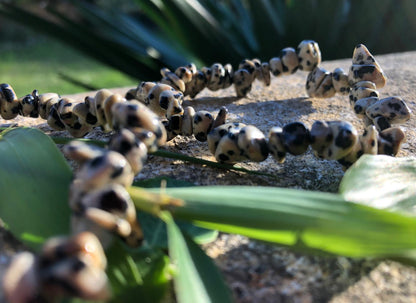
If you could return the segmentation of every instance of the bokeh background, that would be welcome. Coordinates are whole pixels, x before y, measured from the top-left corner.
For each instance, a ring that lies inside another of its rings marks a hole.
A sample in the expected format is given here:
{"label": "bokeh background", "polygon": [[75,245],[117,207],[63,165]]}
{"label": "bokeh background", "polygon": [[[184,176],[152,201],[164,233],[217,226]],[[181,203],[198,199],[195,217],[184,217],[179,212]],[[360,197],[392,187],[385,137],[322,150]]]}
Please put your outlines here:
{"label": "bokeh background", "polygon": [[324,60],[350,57],[356,44],[363,43],[376,55],[387,53],[416,50],[416,1],[412,0],[319,0],[138,0],[54,1],[0,1],[0,82],[11,83],[18,95],[30,93],[36,87],[40,92],[53,91],[64,94],[106,87],[131,86],[142,80],[158,80],[160,68],[166,66],[172,69],[189,62],[195,62],[197,67],[208,66],[215,62],[232,63],[234,67],[244,58],[259,58],[264,61],[279,55],[281,49],[289,46],[296,47],[301,40],[312,39],[319,43]]}

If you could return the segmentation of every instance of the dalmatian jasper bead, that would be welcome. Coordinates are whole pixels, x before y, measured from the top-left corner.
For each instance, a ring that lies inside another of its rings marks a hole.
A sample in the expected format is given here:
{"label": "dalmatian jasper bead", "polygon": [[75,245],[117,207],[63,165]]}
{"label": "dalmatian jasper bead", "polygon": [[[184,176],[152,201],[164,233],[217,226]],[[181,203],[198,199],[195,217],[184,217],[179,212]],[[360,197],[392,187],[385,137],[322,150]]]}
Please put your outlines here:
{"label": "dalmatian jasper bead", "polygon": [[[129,195],[123,186],[116,184],[112,184],[90,191],[82,197],[80,202],[81,210],[80,214],[100,227],[111,232],[114,232],[123,238],[124,238],[130,235],[132,231],[131,225],[136,219],[136,213],[134,205]],[[75,227],[79,232],[79,227]]]}
{"label": "dalmatian jasper bead", "polygon": [[337,160],[342,158],[349,154],[359,138],[356,130],[350,123],[342,121],[330,121],[328,122],[318,121],[313,124],[310,134],[311,145],[317,157],[324,159]]}
{"label": "dalmatian jasper bead", "polygon": [[0,101],[1,115],[3,119],[7,120],[14,119],[18,115],[21,110],[21,104],[18,99],[12,87],[8,84],[4,84],[6,83],[0,85]]}
{"label": "dalmatian jasper bead", "polygon": [[208,80],[205,73],[201,71],[197,71],[193,76],[192,80],[186,85],[186,89],[184,93],[185,96],[188,95],[192,98],[193,98],[207,86]]}
{"label": "dalmatian jasper bead", "polygon": [[126,158],[130,165],[132,169],[134,174],[139,173],[142,169],[145,162],[147,158],[147,148],[145,144],[136,138],[133,132],[127,129],[122,129],[117,133],[112,136],[108,144],[108,148],[121,154]]}
{"label": "dalmatian jasper bead", "polygon": [[224,66],[225,74],[223,80],[223,84],[222,88],[225,89],[229,87],[233,84],[233,75],[234,73],[233,68],[231,64],[227,64]]}
{"label": "dalmatian jasper bead", "polygon": [[95,147],[91,145],[86,144],[80,141],[71,141],[70,143],[64,146],[63,151],[64,153],[68,158],[73,160],[82,165],[84,163],[87,161],[104,154],[103,150],[97,147]]}
{"label": "dalmatian jasper bead", "polygon": [[166,84],[172,87],[176,90],[183,92],[185,91],[185,85],[184,81],[177,76],[174,72],[172,72],[167,68],[162,68],[160,72],[161,72],[162,77],[163,77],[160,82],[163,84]]}
{"label": "dalmatian jasper bead", "polygon": [[350,90],[350,88],[348,80],[348,76],[344,71],[342,68],[336,68],[332,73],[332,80],[334,88],[336,92],[341,94],[344,95],[348,94]]}
{"label": "dalmatian jasper bead", "polygon": [[[107,278],[105,273],[106,259],[101,245],[96,237],[90,233],[86,232],[69,238],[51,238],[43,245],[52,247],[45,252],[43,248],[38,258],[28,252],[22,252],[13,257],[11,264],[4,274],[3,284],[4,294],[8,302],[46,302],[55,301],[63,296],[76,296],[83,299],[100,300],[104,300],[109,299],[110,295]],[[53,242],[56,247],[49,244]]]}
{"label": "dalmatian jasper bead", "polygon": [[203,67],[202,66],[201,71],[204,75],[206,79],[208,85],[209,81],[210,82],[212,74],[211,68],[207,67]]}
{"label": "dalmatian jasper bead", "polygon": [[129,128],[129,129],[138,127],[143,128],[154,133],[156,136],[159,146],[165,143],[166,137],[166,132],[164,127],[159,121],[158,117],[149,109],[144,105],[137,101],[133,100],[128,102],[123,102],[117,103],[112,106],[113,122],[113,126],[115,130],[119,130],[123,128]]}
{"label": "dalmatian jasper bead", "polygon": [[212,128],[215,128],[223,124],[225,124],[228,113],[228,109],[226,107],[222,106],[219,111],[214,121]]}
{"label": "dalmatian jasper bead", "polygon": [[25,96],[19,99],[21,106],[19,114],[26,117],[28,116],[33,118],[37,118],[39,115],[39,95],[37,90],[34,90],[32,93]]}
{"label": "dalmatian jasper bead", "polygon": [[69,238],[52,238],[45,243],[43,251],[40,255],[37,266],[38,271],[38,279],[41,283],[42,293],[47,294],[53,298],[58,298],[64,296],[75,296],[89,300],[107,300],[110,296],[109,283],[105,271],[107,262],[103,250],[102,246],[96,236],[89,232],[83,232]]}
{"label": "dalmatian jasper bead", "polygon": [[363,98],[356,101],[354,107],[354,111],[356,115],[361,116],[365,115],[367,108],[379,101],[378,97],[365,97],[367,98]]}
{"label": "dalmatian jasper bead", "polygon": [[98,121],[97,117],[91,114],[89,107],[86,102],[76,102],[78,103],[74,105],[73,109],[73,113],[77,116],[80,123],[84,125],[84,124],[88,124],[92,127],[98,126]]}
{"label": "dalmatian jasper bead", "polygon": [[238,69],[234,74],[233,82],[237,96],[238,97],[244,97],[250,92],[252,87],[253,75],[249,73],[246,69]]}
{"label": "dalmatian jasper bead", "polygon": [[57,108],[58,103],[59,102],[55,103],[50,107],[49,113],[47,119],[47,123],[52,129],[56,130],[61,131],[65,130],[65,126],[61,120],[58,113]]}
{"label": "dalmatian jasper bead", "polygon": [[[146,98],[145,99],[145,103],[149,109],[159,116],[163,116],[162,117],[166,115],[166,111],[169,105],[170,104],[165,105],[163,101],[161,102],[160,97],[162,93],[162,92],[167,91],[177,92],[174,88],[169,85],[165,84],[157,84],[151,88]],[[161,103],[164,105],[164,107],[161,106]]]}
{"label": "dalmatian jasper bead", "polygon": [[281,51],[280,56],[282,64],[283,70],[283,74],[292,74],[296,72],[299,67],[299,59],[294,48],[289,47],[282,50]]}
{"label": "dalmatian jasper bead", "polygon": [[4,84],[0,84],[0,100],[3,100],[10,103],[17,99],[17,96],[12,87],[12,86],[6,83],[2,83]]}
{"label": "dalmatian jasper bead", "polygon": [[269,64],[270,70],[273,75],[273,76],[277,77],[283,75],[283,66],[280,58],[276,57],[273,58],[269,60]]}
{"label": "dalmatian jasper bead", "polygon": [[185,107],[182,120],[181,130],[181,134],[184,136],[191,136],[193,133],[193,120],[195,115],[195,111],[193,107],[187,106],[189,107]]}
{"label": "dalmatian jasper bead", "polygon": [[299,69],[305,71],[311,71],[321,63],[321,54],[318,43],[314,41],[310,40],[304,40],[302,41],[301,41],[297,48],[297,54],[299,62]]}
{"label": "dalmatian jasper bead", "polygon": [[379,67],[379,65],[372,54],[369,51],[366,47],[366,46],[362,44],[358,44],[355,48],[353,54],[352,60],[352,64],[363,65],[373,64]]}
{"label": "dalmatian jasper bead", "polygon": [[374,126],[368,126],[364,131],[363,135],[360,135],[359,139],[352,149],[350,153],[346,156],[344,158],[338,159],[338,162],[343,165],[344,170],[348,168],[360,158],[364,154],[369,154],[376,155],[378,150],[378,146],[377,142],[378,132]]}
{"label": "dalmatian jasper bead", "polygon": [[39,115],[42,119],[46,120],[48,117],[51,107],[59,101],[61,97],[58,94],[54,93],[46,93],[38,96],[39,110]]}
{"label": "dalmatian jasper bead", "polygon": [[159,99],[159,103],[160,107],[166,110],[166,116],[169,120],[173,115],[179,115],[183,114],[183,106],[182,108],[183,97],[184,97],[182,93],[178,91],[167,90],[160,92]]}
{"label": "dalmatian jasper bead", "polygon": [[262,64],[258,67],[258,74],[257,79],[265,85],[263,86],[270,86],[271,82],[270,67],[269,63],[265,62],[264,63],[260,63]]}
{"label": "dalmatian jasper bead", "polygon": [[238,134],[241,129],[246,125],[242,123],[238,123],[234,122],[235,123],[226,123],[216,127],[211,130],[207,135],[208,147],[211,153],[215,155],[215,152],[218,146],[220,140],[229,133],[231,132],[235,134]]}
{"label": "dalmatian jasper bead", "polygon": [[378,141],[378,154],[383,154],[392,156],[396,156],[397,154],[400,150],[401,144],[403,143],[405,139],[405,135],[403,131],[399,128],[394,127],[396,128],[389,128],[379,132]]}
{"label": "dalmatian jasper bead", "polygon": [[387,129],[391,127],[391,124],[387,118],[383,116],[378,116],[372,120],[372,122],[376,127],[377,130],[380,131]]}
{"label": "dalmatian jasper bead", "polygon": [[286,151],[293,155],[299,155],[305,153],[310,143],[310,136],[309,131],[303,123],[299,122],[295,122],[287,124],[283,127],[282,132],[283,140],[282,140]]}
{"label": "dalmatian jasper bead", "polygon": [[378,136],[378,132],[374,126],[370,125],[365,128],[365,129],[363,133],[359,138],[364,154],[371,154],[376,155],[378,152],[377,140]]}
{"label": "dalmatian jasper bead", "polygon": [[185,85],[191,81],[193,76],[193,72],[189,69],[186,67],[179,67],[175,70],[175,74],[185,83]]}
{"label": "dalmatian jasper bead", "polygon": [[198,141],[204,142],[207,141],[207,134],[211,131],[214,120],[213,117],[210,112],[204,111],[199,111],[195,113],[193,123],[193,133],[195,137]]}
{"label": "dalmatian jasper bead", "polygon": [[75,175],[75,179],[80,180],[80,190],[87,191],[102,187],[108,184],[119,184],[125,187],[130,186],[134,178],[134,174],[130,165],[124,156],[117,152],[109,151],[101,155],[85,162],[80,169]]}
{"label": "dalmatian jasper bead", "polygon": [[[164,136],[162,139],[158,139],[154,133],[146,129],[139,127],[136,127],[128,129],[135,135],[136,139],[145,144],[146,147],[149,153],[152,153],[157,151],[159,146],[163,145],[166,141],[166,131],[165,129],[163,130]],[[161,126],[163,127],[162,123]]]}
{"label": "dalmatian jasper bead", "polygon": [[242,128],[239,132],[237,138],[237,144],[241,154],[248,159],[255,162],[259,162],[263,161],[267,158],[269,151],[267,142],[265,137],[263,133],[259,129],[251,125],[249,125]]}
{"label": "dalmatian jasper bead", "polygon": [[178,135],[182,134],[181,133],[182,124],[183,120],[183,115],[174,115],[170,118],[169,122],[170,130]]}
{"label": "dalmatian jasper bead", "polygon": [[32,253],[26,252],[19,252],[13,257],[9,266],[4,273],[3,280],[3,288],[4,296],[8,302],[36,302],[40,296],[40,281],[38,280],[37,259]]}
{"label": "dalmatian jasper bead", "polygon": [[360,81],[370,81],[374,83],[377,88],[382,88],[386,82],[386,78],[381,68],[372,55],[364,45],[358,44],[354,50],[352,62],[353,62],[348,74],[350,85]]}
{"label": "dalmatian jasper bead", "polygon": [[113,94],[112,92],[106,89],[102,89],[98,91],[94,97],[94,101],[93,102],[95,106],[95,115],[98,121],[98,125],[102,127],[103,128],[106,123],[105,113],[104,108],[104,104],[105,100]]}
{"label": "dalmatian jasper bead", "polygon": [[406,104],[400,97],[395,96],[393,97],[388,97],[380,100],[368,107],[366,111],[366,115],[373,120],[377,117],[381,116],[385,118],[389,123],[394,124],[403,123],[409,120],[410,118],[411,111]]}
{"label": "dalmatian jasper bead", "polygon": [[135,99],[143,103],[146,103],[146,99],[150,91],[153,87],[157,85],[155,82],[141,82],[136,89],[136,90],[133,97],[132,95],[132,98],[125,98],[129,100],[134,99]]}
{"label": "dalmatian jasper bead", "polygon": [[283,138],[283,129],[280,127],[273,127],[269,130],[268,139],[268,143],[269,151],[272,155],[278,162],[278,163],[282,163],[285,161],[286,155],[286,149],[284,145]]}
{"label": "dalmatian jasper bead", "polygon": [[[245,69],[251,76],[252,74],[252,82],[257,75],[258,70],[256,64],[256,59],[253,60],[245,59],[241,61],[238,67],[239,70]],[[258,64],[259,64],[258,60],[257,63]]]}
{"label": "dalmatian jasper bead", "polygon": [[112,114],[112,107],[117,103],[125,102],[127,101],[122,95],[118,94],[113,94],[104,101],[104,111],[106,123],[105,122],[104,128],[107,132],[113,130],[113,126],[112,123],[113,119]]}
{"label": "dalmatian jasper bead", "polygon": [[335,95],[335,90],[332,82],[332,78],[331,73],[320,67],[316,67],[313,71],[309,73],[306,83],[306,89],[308,96],[318,98],[329,98]]}
{"label": "dalmatian jasper bead", "polygon": [[218,162],[232,164],[241,161],[245,160],[245,157],[240,153],[242,152],[238,146],[238,134],[232,127],[228,133],[221,138],[215,151],[215,157]]}
{"label": "dalmatian jasper bead", "polygon": [[48,264],[58,261],[63,258],[69,257],[73,255],[81,255],[87,257],[90,265],[96,268],[105,269],[107,266],[107,260],[101,244],[98,238],[92,233],[87,231],[79,233],[69,238],[67,237],[54,237],[47,240],[41,249],[40,258],[41,268]]}
{"label": "dalmatian jasper bead", "polygon": [[377,89],[376,85],[373,82],[369,81],[361,81],[356,83],[355,82],[354,87],[363,87],[375,90]]}
{"label": "dalmatian jasper bead", "polygon": [[211,77],[207,85],[207,88],[212,91],[215,91],[223,88],[223,83],[225,75],[225,70],[222,64],[218,63],[216,63],[211,66]]}
{"label": "dalmatian jasper bead", "polygon": [[315,151],[313,152],[317,155],[322,155],[324,152],[329,146],[333,140],[334,136],[331,129],[326,121],[316,121],[312,126],[310,133],[311,148]]}
{"label": "dalmatian jasper bead", "polygon": [[354,85],[351,89],[349,94],[349,98],[351,106],[354,107],[356,101],[361,99],[370,97],[374,97],[378,98],[380,96],[379,95],[378,91],[373,89],[366,86],[358,86]]}
{"label": "dalmatian jasper bead", "polygon": [[81,123],[78,117],[73,111],[75,105],[81,102],[68,98],[62,98],[56,105],[56,109],[60,120],[64,125],[66,130],[74,137],[84,137],[87,133],[91,131],[92,127],[85,123]]}
{"label": "dalmatian jasper bead", "polygon": [[178,133],[172,130],[170,124],[171,124],[169,120],[163,120],[162,123],[166,131],[167,137],[167,141],[171,141],[172,140],[177,136],[178,136]]}

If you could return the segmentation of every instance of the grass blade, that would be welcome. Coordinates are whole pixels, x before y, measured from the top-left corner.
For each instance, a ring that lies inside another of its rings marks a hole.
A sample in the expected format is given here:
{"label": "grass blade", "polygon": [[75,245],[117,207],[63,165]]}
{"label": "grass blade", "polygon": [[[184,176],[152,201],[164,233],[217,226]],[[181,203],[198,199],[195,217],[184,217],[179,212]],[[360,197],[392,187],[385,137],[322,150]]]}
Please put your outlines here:
{"label": "grass blade", "polygon": [[200,303],[217,302],[231,302],[230,293],[225,284],[218,270],[215,266],[213,262],[192,240],[182,233],[169,214],[165,214],[164,218],[168,228],[169,250],[170,255],[173,262],[176,266],[177,271],[174,277],[175,286],[177,298],[179,303],[192,303],[196,302]]}
{"label": "grass blade", "polygon": [[175,218],[189,220],[203,227],[214,228],[222,231],[239,233],[259,239],[287,245],[304,250],[312,250],[354,257],[383,257],[407,255],[414,253],[416,248],[416,222],[414,218],[349,202],[344,199],[341,195],[325,193],[266,187],[222,186],[211,186],[209,187],[175,188],[166,188],[166,194],[185,201],[185,206],[173,208],[172,213]]}

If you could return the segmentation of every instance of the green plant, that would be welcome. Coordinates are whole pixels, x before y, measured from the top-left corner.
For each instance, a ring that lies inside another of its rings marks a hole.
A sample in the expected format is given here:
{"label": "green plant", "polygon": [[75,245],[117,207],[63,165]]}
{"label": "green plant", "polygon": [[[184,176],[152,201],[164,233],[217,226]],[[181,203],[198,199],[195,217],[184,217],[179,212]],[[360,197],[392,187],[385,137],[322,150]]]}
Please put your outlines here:
{"label": "green plant", "polygon": [[[230,295],[222,279],[210,260],[196,244],[212,240],[216,233],[176,221],[183,220],[205,228],[246,235],[252,238],[279,244],[304,252],[355,257],[392,258],[415,266],[416,231],[416,220],[411,212],[416,202],[414,184],[416,177],[416,163],[414,159],[394,158],[383,156],[363,156],[346,174],[342,182],[339,194],[334,194],[276,188],[248,187],[195,187],[177,180],[167,180],[167,189],[160,190],[160,179],[148,180],[139,185],[155,187],[147,190],[136,186],[131,187],[129,191],[138,209],[143,211],[139,217],[144,227],[150,225],[146,233],[147,246],[132,250],[116,240],[106,252],[109,264],[107,271],[113,290],[113,302],[130,302],[140,296],[144,302],[159,302],[169,289],[169,280],[174,279],[178,302],[230,302]],[[29,247],[36,251],[48,236],[68,233],[69,211],[66,198],[71,177],[71,172],[52,140],[39,130],[24,128],[11,130],[2,133],[0,143],[0,189],[2,193],[0,212],[10,231]],[[392,184],[390,177],[378,177],[387,166],[397,182]],[[184,205],[166,208],[172,198],[180,199]],[[26,190],[22,190],[13,184],[24,184]],[[160,233],[164,228],[164,221],[167,225],[167,232]],[[22,144],[32,148],[21,149]],[[387,198],[390,205],[384,205]],[[171,261],[176,265],[172,270]],[[29,213],[21,209],[31,209]],[[167,247],[169,255],[164,252]]]}

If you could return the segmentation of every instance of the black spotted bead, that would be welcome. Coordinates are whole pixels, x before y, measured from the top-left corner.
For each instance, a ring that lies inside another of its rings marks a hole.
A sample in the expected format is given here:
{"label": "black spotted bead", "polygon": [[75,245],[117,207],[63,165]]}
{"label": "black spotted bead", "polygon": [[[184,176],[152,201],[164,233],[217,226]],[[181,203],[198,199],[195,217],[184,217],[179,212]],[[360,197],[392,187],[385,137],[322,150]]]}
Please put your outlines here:
{"label": "black spotted bead", "polygon": [[303,123],[299,122],[294,122],[288,124],[283,127],[282,131],[284,146],[286,151],[294,155],[299,155],[305,153],[310,143],[310,136],[309,131]]}
{"label": "black spotted bead", "polygon": [[300,42],[300,43],[297,47],[297,48],[296,52],[298,57],[299,63],[299,69],[305,71],[311,71],[321,63],[321,54],[318,43],[312,40],[304,40]]}
{"label": "black spotted bead", "polygon": [[269,154],[269,150],[267,142],[265,137],[263,133],[259,129],[251,125],[249,125],[244,127],[238,132],[238,136],[237,143],[240,150],[240,153],[250,160],[256,162],[260,162],[265,160]]}
{"label": "black spotted bead", "polygon": [[210,131],[212,128],[214,121],[214,119],[210,112],[204,111],[199,111],[195,113],[193,123],[193,133],[195,137],[198,141],[204,142],[207,141],[207,135]]}

